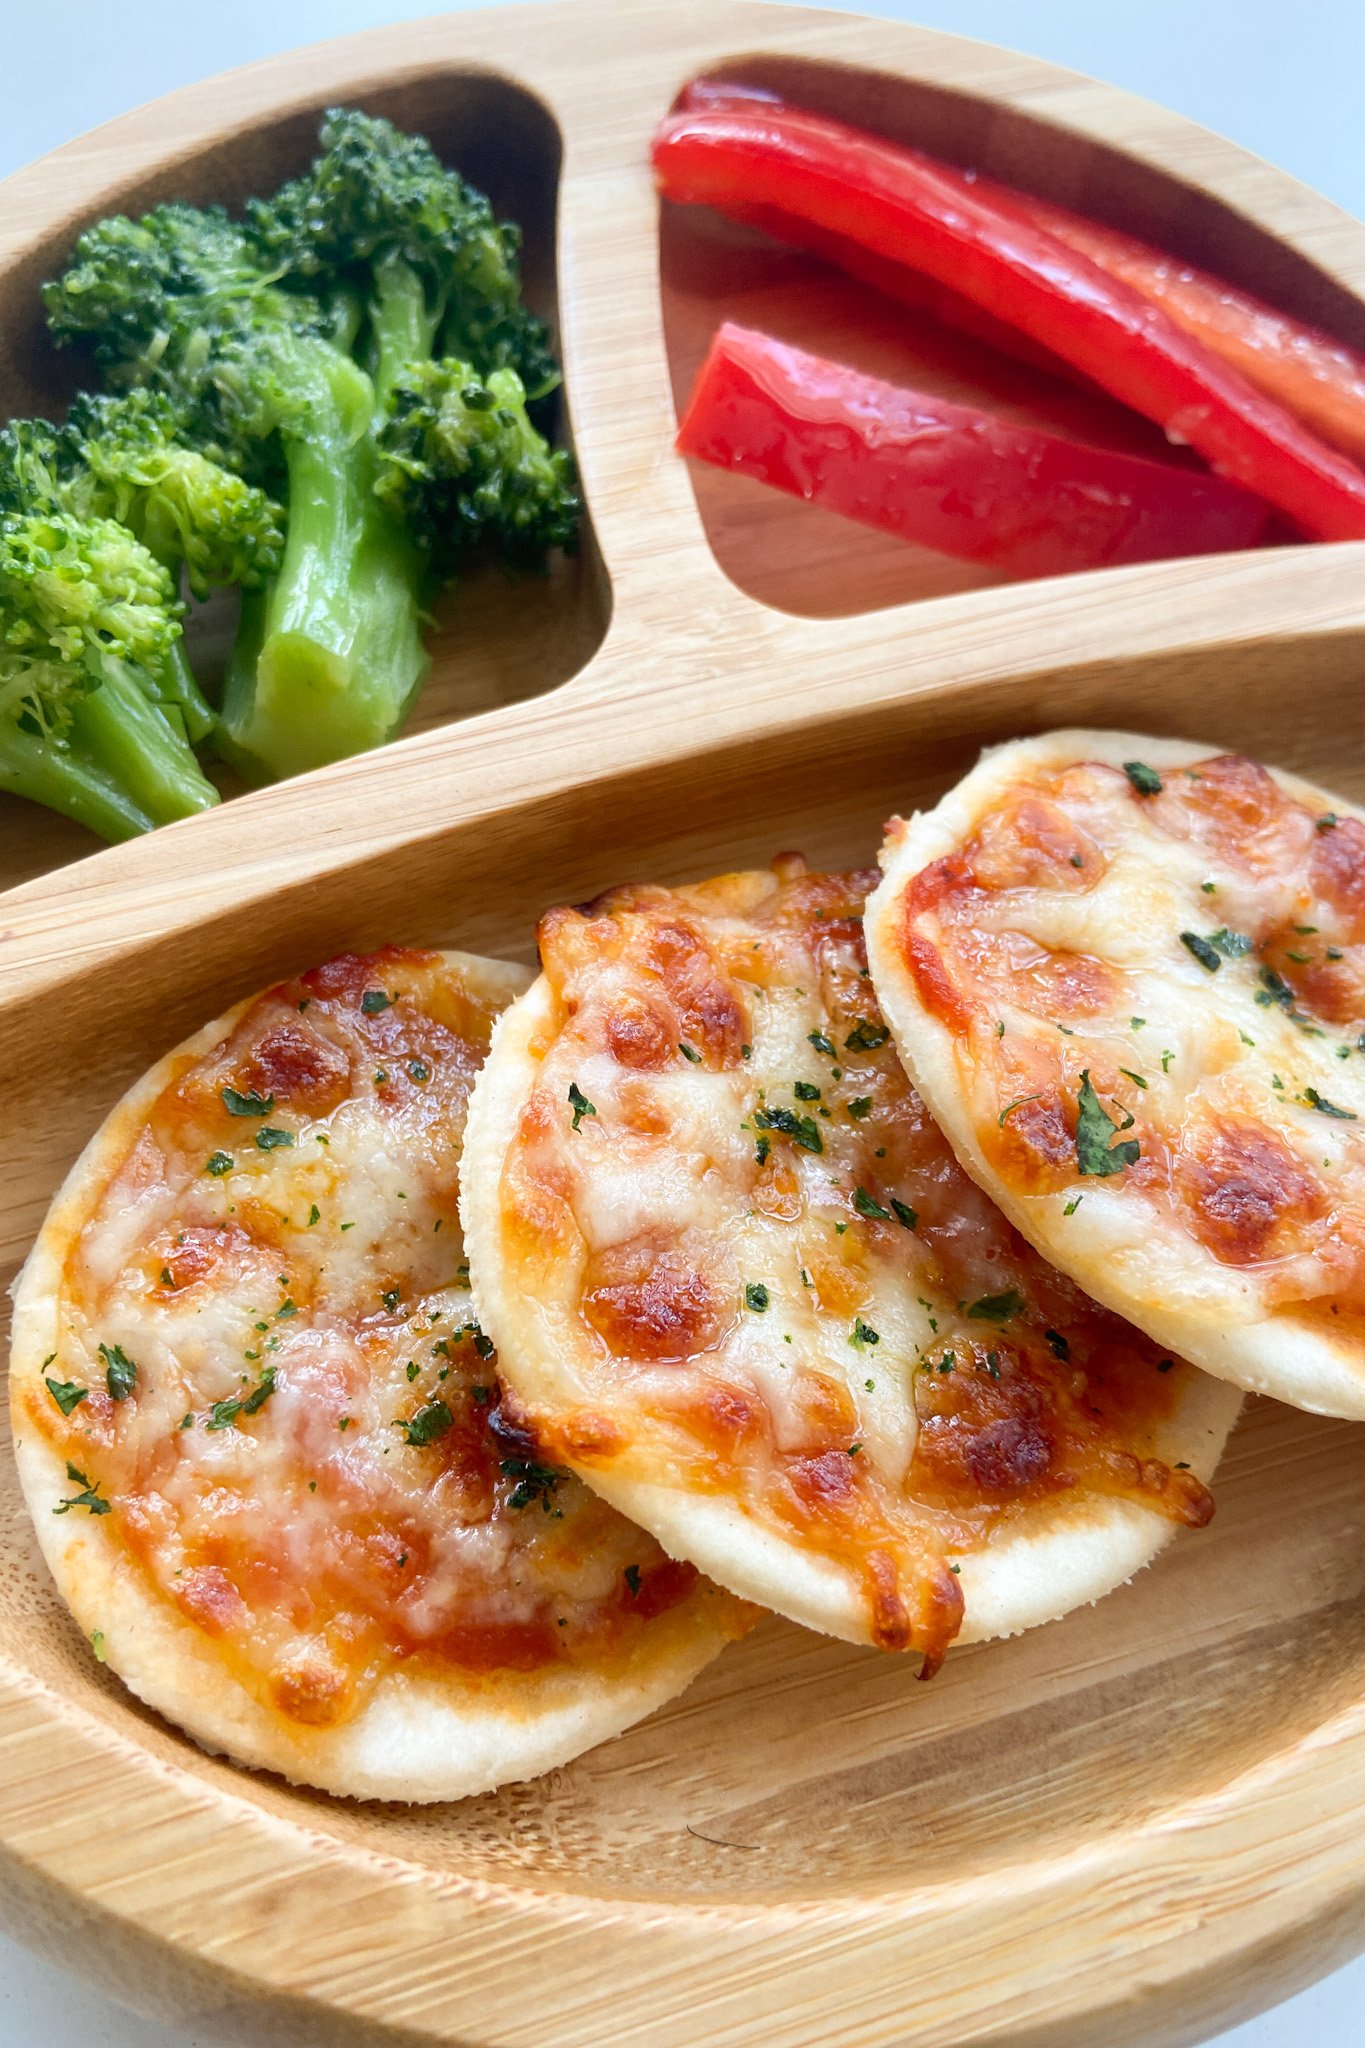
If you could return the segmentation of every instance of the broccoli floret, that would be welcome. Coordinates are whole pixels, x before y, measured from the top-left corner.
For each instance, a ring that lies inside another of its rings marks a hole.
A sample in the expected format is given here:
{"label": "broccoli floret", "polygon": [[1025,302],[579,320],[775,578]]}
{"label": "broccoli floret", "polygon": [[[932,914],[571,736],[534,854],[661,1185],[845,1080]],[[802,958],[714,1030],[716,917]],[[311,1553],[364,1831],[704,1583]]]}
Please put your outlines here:
{"label": "broccoli floret", "polygon": [[285,461],[279,439],[279,373],[292,353],[330,367],[330,355],[338,355],[336,374],[344,378],[350,366],[344,350],[327,349],[336,329],[335,313],[311,294],[280,289],[278,274],[254,238],[222,208],[170,203],[136,221],[109,216],[81,234],[64,275],[42,287],[48,325],[59,345],[85,344],[114,388],[148,387],[171,400],[180,433],[202,452],[268,490],[284,479]]}
{"label": "broccoli floret", "polygon": [[120,839],[217,803],[217,793],[203,776],[179,725],[162,706],[169,661],[179,638],[179,607],[167,571],[124,527],[106,518],[80,519],[59,509],[0,517],[0,787],[57,809],[109,839]]}
{"label": "broccoli floret", "polygon": [[[11,523],[11,532],[43,530],[32,522],[53,521],[59,529],[69,516],[82,522],[107,516],[107,494],[98,488],[83,464],[71,458],[70,437],[44,419],[14,420],[0,435],[0,516]],[[189,669],[176,624],[174,635],[168,631],[156,664],[160,695],[165,706],[174,704],[185,734],[192,742],[203,738],[214,721]],[[165,614],[168,627],[178,619],[179,608]],[[17,557],[11,565],[12,573],[19,574]]]}
{"label": "broccoli floret", "polygon": [[387,120],[348,109],[331,109],[323,120],[320,155],[306,175],[284,186],[273,200],[252,202],[248,219],[281,272],[315,289],[357,295],[367,308],[366,353],[382,402],[404,364],[436,355],[455,355],[472,362],[482,374],[511,366],[532,398],[543,397],[560,383],[545,325],[522,304],[519,267],[520,229],[495,219],[490,203],[440,160],[426,139],[405,134]]}
{"label": "broccoli floret", "polygon": [[146,384],[169,399],[184,433],[203,452],[285,498],[288,525],[279,571],[258,599],[244,599],[242,624],[229,669],[217,741],[227,757],[254,779],[296,772],[377,744],[396,731],[426,673],[418,604],[419,560],[401,528],[374,495],[373,383],[340,344],[356,325],[339,291],[324,299],[279,285],[280,267],[249,230],[216,208],[162,207],[139,222],[102,221],[80,238],[68,273],[44,289],[50,324],[59,341],[88,334],[100,362],[120,384]]}
{"label": "broccoli floret", "polygon": [[[0,435],[0,511],[23,512],[44,507],[66,511],[81,519],[112,518],[130,530],[168,571],[177,589],[183,567],[196,597],[218,586],[258,587],[279,566],[283,542],[281,511],[266,494],[176,438],[177,420],[168,399],[157,393],[137,388],[125,395],[78,396],[63,429],[43,420],[15,420]],[[211,732],[214,718],[195,681],[179,637],[167,657],[167,685],[191,742],[199,743]]]}
{"label": "broccoli floret", "polygon": [[552,450],[527,417],[524,389],[515,371],[504,367],[482,380],[468,363],[449,358],[408,366],[397,378],[379,440],[384,459],[377,487],[383,500],[400,513],[443,577],[452,575],[465,555],[486,538],[492,538],[508,560],[539,563],[552,548],[573,546],[581,513],[574,460],[565,450]]}
{"label": "broccoli floret", "polygon": [[162,665],[179,632],[179,607],[166,570],[123,528],[110,519],[78,520],[55,511],[7,516],[0,524],[0,596],[14,612],[8,644],[31,651],[52,650],[62,659],[80,658],[87,650],[110,649],[153,673]]}
{"label": "broccoli floret", "polygon": [[164,395],[143,388],[120,395],[83,395],[74,401],[59,443],[59,461],[71,499],[83,496],[86,511],[114,518],[126,526],[177,578],[183,564],[192,594],[201,599],[218,587],[258,588],[279,569],[283,548],[283,511],[266,493],[181,440],[175,410]]}
{"label": "broccoli floret", "polygon": [[[571,523],[572,482],[525,419],[525,393],[542,397],[559,381],[542,324],[520,304],[516,230],[496,221],[486,200],[440,162],[428,144],[364,114],[336,110],[324,122],[321,154],[311,170],[236,223],[219,207],[163,206],[139,221],[104,220],[81,236],[66,275],[44,289],[51,329],[59,341],[86,340],[114,386],[157,393],[172,405],[178,437],[285,503],[287,532],[278,571],[260,590],[246,589],[216,736],[221,752],[255,779],[299,771],[380,743],[399,729],[426,672],[420,629],[433,576],[458,559],[473,524],[522,557],[543,552]],[[462,458],[454,423],[430,430],[420,491],[416,439],[399,434],[397,400],[432,356],[454,356],[485,378],[511,375],[492,410],[505,416],[500,449],[472,431]],[[460,529],[447,545],[434,531],[446,505]],[[473,464],[468,486],[457,485],[464,459]]]}

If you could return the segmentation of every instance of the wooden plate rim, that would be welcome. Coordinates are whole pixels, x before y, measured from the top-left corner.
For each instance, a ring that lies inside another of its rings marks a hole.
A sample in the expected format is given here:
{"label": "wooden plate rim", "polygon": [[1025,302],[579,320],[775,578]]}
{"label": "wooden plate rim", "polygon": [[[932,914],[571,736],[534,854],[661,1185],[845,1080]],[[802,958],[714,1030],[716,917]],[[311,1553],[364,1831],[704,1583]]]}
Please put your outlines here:
{"label": "wooden plate rim", "polygon": [[[916,2041],[1076,2041],[1107,2011],[1113,2040],[1152,2040],[1153,1999],[1166,1990],[1225,2013],[1257,1950],[1321,1917],[1337,1926],[1335,1955],[1358,1939],[1365,1870],[1351,1808],[1365,1793],[1365,1701],[1348,1708],[1219,1789],[1082,1850],[939,1887],[899,1887],[860,1901],[704,1905],[495,1884],[329,1841],[324,1822],[276,1820],[236,1788],[207,1791],[0,1657],[0,1849],[7,1890],[31,1870],[233,1978],[383,2022],[385,2000],[317,1979],[298,1944],[312,1923],[371,1907],[366,1951],[403,1963],[438,1946],[459,1989],[427,1995],[417,2038],[515,2044],[532,2039],[483,1952],[508,1916],[542,1925],[564,1979],[556,2003],[587,2039],[608,1970],[614,2039],[651,2041],[657,1972],[673,1963],[716,2004],[748,1995],[760,2001],[729,2040],[810,2041],[784,2015],[804,1998],[800,2027],[850,2016],[859,2042],[907,2040],[907,1983],[928,2018]],[[3,1010],[44,997],[175,925],[151,884],[171,864],[182,881],[187,929],[216,907],[211,883],[234,844],[270,841],[291,812],[322,821],[317,855],[266,861],[232,885],[252,903],[353,860],[356,789],[377,805],[379,852],[584,781],[555,744],[551,716],[571,701],[587,745],[612,743],[611,776],[668,758],[667,728],[684,723],[693,754],[731,742],[758,719],[811,726],[896,695],[984,689],[1066,668],[1230,638],[1218,609],[1238,592],[1240,640],[1362,630],[1362,544],[1195,565],[1178,563],[1084,579],[1085,595],[1109,600],[1073,618],[1080,579],[948,599],[837,622],[794,621],[742,597],[713,564],[692,505],[672,498],[668,561],[684,563],[741,647],[734,669],[747,686],[719,708],[706,694],[706,660],[680,657],[647,730],[621,732],[621,712],[656,630],[640,595],[659,558],[631,529],[631,450],[608,426],[605,370],[591,360],[601,319],[578,313],[565,325],[569,388],[617,608],[601,653],[554,697],[487,715],[241,801],[224,812],[58,872],[0,898]],[[158,131],[191,139],[237,94],[244,127],[291,104],[440,62],[490,69],[542,97],[564,132],[560,280],[565,293],[607,253],[583,217],[594,183],[637,147],[655,111],[602,137],[555,85],[552,46],[560,28],[607,51],[623,23],[648,24],[664,44],[655,84],[742,48],[782,49],[894,71],[930,70],[1157,163],[1196,141],[1200,184],[1275,232],[1355,293],[1365,286],[1365,230],[1282,174],[1184,120],[1056,68],[927,31],[784,8],[669,5],[583,4],[450,17],[325,44],[184,90],[59,151],[0,186],[0,264],[20,249],[3,220],[37,206],[45,229],[99,200],[101,157],[117,149],[149,175],[175,155]],[[1065,1914],[1072,1934],[1066,1959],[1012,1980],[1008,2012],[962,1974],[1000,1942],[1007,1907],[1013,1936]],[[1214,1881],[1241,1886],[1237,1933],[1203,1927],[1197,1899]],[[1298,1836],[1299,1860],[1266,1898],[1257,1879],[1257,1851]],[[146,1809],[140,1827],[90,1840],[92,1801]],[[638,374],[634,402],[655,405],[667,389],[660,328]],[[439,821],[419,828],[403,793],[418,775],[435,779]],[[187,1873],[172,1906],[147,1851],[153,1841]],[[229,1853],[257,1872],[223,1894],[216,1877]],[[1146,1919],[1174,1896],[1183,1906],[1144,1942]],[[624,1928],[640,1943],[638,1971],[615,1939]],[[985,644],[992,633],[1010,649],[1002,664]],[[278,1916],[262,1938],[262,1897]],[[964,627],[981,643],[963,657]]]}

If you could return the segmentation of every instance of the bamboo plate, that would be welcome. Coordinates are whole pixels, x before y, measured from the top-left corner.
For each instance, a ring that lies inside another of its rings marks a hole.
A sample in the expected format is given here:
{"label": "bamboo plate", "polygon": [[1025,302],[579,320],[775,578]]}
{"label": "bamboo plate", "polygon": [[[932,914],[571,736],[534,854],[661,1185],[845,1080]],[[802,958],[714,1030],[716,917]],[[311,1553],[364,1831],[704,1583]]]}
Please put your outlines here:
{"label": "bamboo plate", "polygon": [[[536,912],[621,879],[691,877],[797,845],[821,863],[867,858],[885,812],[933,795],[986,740],[1056,722],[1144,726],[1253,750],[1364,797],[1365,546],[1293,547],[1004,588],[720,476],[691,481],[670,451],[671,395],[724,310],[977,391],[1013,374],[839,293],[812,265],[751,251],[687,217],[658,223],[645,158],[651,127],[689,75],[720,63],[1122,222],[1364,343],[1365,230],[1277,172],[1173,116],[1042,64],[953,38],[830,15],[693,0],[598,3],[440,19],[327,45],[185,91],[77,142],[0,187],[0,415],[61,398],[34,297],[83,217],[165,196],[239,198],[304,161],[323,105],[356,100],[428,132],[528,228],[528,276],[561,325],[569,413],[596,536],[574,568],[526,593],[475,584],[441,647],[419,730],[401,743],[95,856],[79,835],[14,803],[0,809],[0,1263],[16,1266],[69,1159],[134,1073],[231,999],[337,949],[392,939],[524,954]],[[961,1651],[929,1688],[903,1664],[768,1622],[663,1714],[547,1781],[445,1809],[407,1811],[326,1801],[204,1758],[96,1666],[39,1569],[6,1449],[1,1461],[0,1896],[13,1929],[133,2004],[251,2044],[463,2043],[470,2048],[771,2048],[1189,2043],[1306,1983],[1365,1941],[1365,1460],[1350,1427],[1252,1403],[1223,1466],[1216,1523],[1102,1605],[1011,1643]],[[1092,403],[1024,379],[1002,395],[1027,417]],[[1091,432],[1132,433],[1095,400]]]}

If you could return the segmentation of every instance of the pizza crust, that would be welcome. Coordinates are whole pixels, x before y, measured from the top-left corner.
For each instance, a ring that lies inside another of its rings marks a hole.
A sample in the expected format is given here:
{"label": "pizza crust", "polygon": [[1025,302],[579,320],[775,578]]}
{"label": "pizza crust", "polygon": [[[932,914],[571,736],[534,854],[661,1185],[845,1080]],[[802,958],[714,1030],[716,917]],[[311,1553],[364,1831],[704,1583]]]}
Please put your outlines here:
{"label": "pizza crust", "polygon": [[[501,1015],[471,1100],[462,1187],[462,1218],[477,1314],[497,1344],[505,1378],[537,1425],[553,1434],[557,1421],[591,1403],[592,1390],[561,1330],[528,1291],[508,1252],[498,1199],[503,1171],[546,1048],[554,1037],[556,1003],[545,976]],[[870,1642],[865,1587],[857,1574],[775,1529],[724,1495],[660,1483],[634,1458],[579,1460],[567,1458],[614,1507],[649,1530],[672,1556],[687,1559],[720,1584],[807,1627],[853,1643]],[[1060,1499],[1054,1509],[1031,1509],[1023,1526],[1002,1529],[987,1545],[959,1561],[966,1616],[955,1641],[967,1643],[1019,1633],[1103,1597],[1149,1563],[1175,1532],[1172,1521],[1127,1499]],[[1241,1394],[1216,1380],[1191,1372],[1181,1399],[1147,1452],[1210,1481],[1241,1406]]]}
{"label": "pizza crust", "polygon": [[[1092,761],[1116,769],[1136,760],[1173,776],[1217,752],[1205,744],[1111,731],[1069,729],[1011,742],[984,752],[977,766],[930,811],[896,824],[882,851],[883,881],[869,902],[865,927],[877,996],[908,1070],[963,1165],[1028,1241],[1097,1300],[1212,1376],[1313,1412],[1365,1420],[1365,1349],[1289,1309],[1268,1308],[1248,1271],[1220,1261],[1188,1234],[1173,1230],[1158,1204],[1115,1179],[1082,1179],[1082,1205],[1065,1213],[1078,1187],[1040,1193],[1020,1192],[987,1156],[980,1133],[1009,1109],[984,1083],[975,1104],[963,1082],[964,1043],[922,1000],[899,943],[906,889],[922,871],[970,842],[985,812],[1020,780]],[[1089,950],[1143,972],[1141,913],[1111,931],[1094,925]],[[1282,770],[1269,770],[1283,794],[1314,811],[1365,821],[1365,812]],[[1225,973],[1181,992],[1181,1001],[1221,1005],[1232,977]],[[1275,1060],[1266,1047],[1271,1022],[1264,1008],[1246,1012],[1260,1045],[1267,1085]],[[1135,997],[1133,1006],[1156,1012],[1160,974],[1147,983],[1151,1000]],[[1152,918],[1180,907],[1162,894]],[[1072,1034],[1084,1057],[1085,1031],[1079,1024]],[[1335,1070],[1328,1084],[1341,1091]]]}
{"label": "pizza crust", "polygon": [[[61,1336],[60,1286],[67,1256],[111,1170],[125,1157],[132,1136],[175,1072],[216,1048],[249,1005],[242,1002],[167,1055],[127,1093],[86,1147],[56,1197],[14,1289],[11,1396],[17,1468],[43,1555],[77,1625],[133,1693],[192,1737],[204,1750],[343,1797],[409,1802],[459,1799],[538,1775],[617,1735],[682,1690],[753,1618],[728,1596],[701,1580],[674,1608],[652,1619],[623,1667],[604,1674],[565,1665],[533,1672],[460,1673],[450,1667],[437,1678],[390,1670],[351,1720],[335,1728],[307,1728],[284,1720],[227,1675],[214,1641],[150,1589],[100,1517],[53,1512],[72,1490],[64,1455],[25,1419],[24,1392],[37,1387]],[[476,999],[504,1005],[527,985],[527,971],[517,966],[447,951],[442,958]]]}

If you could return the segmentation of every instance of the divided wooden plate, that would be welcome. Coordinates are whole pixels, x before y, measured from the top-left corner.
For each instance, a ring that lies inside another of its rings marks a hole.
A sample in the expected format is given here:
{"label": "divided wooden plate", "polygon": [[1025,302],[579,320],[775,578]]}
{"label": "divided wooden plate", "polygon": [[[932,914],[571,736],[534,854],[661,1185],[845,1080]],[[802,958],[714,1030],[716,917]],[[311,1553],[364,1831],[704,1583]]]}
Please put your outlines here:
{"label": "divided wooden plate", "polygon": [[[13,803],[0,812],[0,1262],[15,1269],[70,1158],[130,1078],[181,1035],[269,977],[384,938],[526,955],[536,912],[621,879],[692,877],[798,845],[819,863],[867,859],[887,811],[931,797],[989,740],[1054,723],[1124,724],[1251,750],[1365,797],[1365,546],[1297,547],[1000,588],[721,477],[696,480],[671,454],[672,395],[718,316],[762,309],[789,334],[911,349],[798,264],[743,268],[704,222],[656,219],[646,143],[679,87],[702,68],[797,83],[802,97],[1127,224],[1365,342],[1365,230],[1272,169],[1173,116],[1037,62],[945,36],[816,13],[688,0],[587,0],[587,4],[454,16],[323,46],[185,91],[67,147],[0,188],[0,415],[60,400],[62,368],[43,342],[34,292],[84,217],[166,196],[237,198],[304,160],[322,106],[356,101],[427,132],[528,226],[529,276],[561,327],[568,408],[595,536],[576,565],[506,608],[491,584],[468,591],[409,739],[109,852]],[[454,1807],[415,1812],[329,1802],[203,1757],[97,1667],[39,1569],[7,1451],[0,1460],[0,1899],[12,1928],[129,2002],[228,2041],[644,2048],[1189,2043],[1293,1990],[1365,1941],[1365,1459],[1358,1431],[1252,1403],[1219,1476],[1217,1521],[1104,1604],[1014,1643],[963,1651],[925,1688],[907,1666],[768,1622],[661,1716],[547,1781]],[[990,376],[963,351],[947,369],[976,389]]]}

